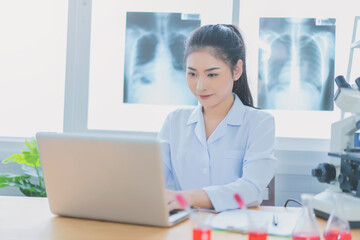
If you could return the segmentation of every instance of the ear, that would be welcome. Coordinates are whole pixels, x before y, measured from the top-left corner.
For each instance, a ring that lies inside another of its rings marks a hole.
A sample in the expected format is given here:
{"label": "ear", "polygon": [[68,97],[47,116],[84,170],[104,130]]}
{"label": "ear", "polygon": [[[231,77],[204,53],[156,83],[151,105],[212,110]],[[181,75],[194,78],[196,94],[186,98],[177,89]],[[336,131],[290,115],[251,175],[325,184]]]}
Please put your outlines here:
{"label": "ear", "polygon": [[234,79],[234,81],[237,81],[241,76],[243,72],[243,62],[240,58],[234,67],[233,75]]}

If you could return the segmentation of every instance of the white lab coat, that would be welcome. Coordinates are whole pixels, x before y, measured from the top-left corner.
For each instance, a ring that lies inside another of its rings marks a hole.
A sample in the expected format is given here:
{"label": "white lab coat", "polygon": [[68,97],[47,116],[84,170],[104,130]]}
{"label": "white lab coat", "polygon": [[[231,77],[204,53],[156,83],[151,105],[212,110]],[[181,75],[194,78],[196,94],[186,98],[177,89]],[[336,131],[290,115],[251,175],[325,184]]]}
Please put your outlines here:
{"label": "white lab coat", "polygon": [[235,193],[239,193],[249,207],[258,205],[262,202],[264,190],[274,175],[277,168],[277,162],[274,156],[275,138],[275,129],[274,118],[269,113],[243,105],[239,98],[234,93],[235,99],[233,105],[226,116],[207,140],[204,125],[202,106],[197,106],[192,109],[179,109],[169,114],[158,136],[162,146],[162,150],[165,180],[167,186],[173,185],[176,190],[186,190],[202,188],[208,195],[216,211],[220,211],[237,208],[237,204],[233,197]]}

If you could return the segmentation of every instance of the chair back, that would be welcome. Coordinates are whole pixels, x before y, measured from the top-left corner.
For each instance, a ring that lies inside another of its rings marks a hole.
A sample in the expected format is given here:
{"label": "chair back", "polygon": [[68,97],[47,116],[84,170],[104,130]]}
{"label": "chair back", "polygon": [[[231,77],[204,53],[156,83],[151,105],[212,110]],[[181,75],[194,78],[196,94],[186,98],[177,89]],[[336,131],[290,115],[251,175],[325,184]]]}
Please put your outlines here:
{"label": "chair back", "polygon": [[268,185],[264,194],[264,199],[262,203],[261,202],[261,206],[274,206],[275,204],[275,178],[274,176]]}

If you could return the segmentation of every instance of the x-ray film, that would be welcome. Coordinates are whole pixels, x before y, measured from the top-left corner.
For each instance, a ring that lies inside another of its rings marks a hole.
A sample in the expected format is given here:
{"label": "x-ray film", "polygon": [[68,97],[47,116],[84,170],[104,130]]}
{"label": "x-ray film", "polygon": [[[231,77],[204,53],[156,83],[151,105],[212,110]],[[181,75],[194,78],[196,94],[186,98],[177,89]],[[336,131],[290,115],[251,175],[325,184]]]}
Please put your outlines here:
{"label": "x-ray film", "polygon": [[260,18],[260,27],[259,31],[260,39],[259,55],[258,106],[264,109],[303,110],[333,110],[334,74],[335,44],[335,19],[331,18],[327,19],[305,18]]}
{"label": "x-ray film", "polygon": [[126,38],[124,84],[124,103],[159,104],[182,105],[197,105],[197,100],[188,88],[183,67],[183,61],[185,44],[185,40],[190,36],[191,32],[200,26],[200,15],[196,14],[168,13],[142,12],[128,12],[126,22]]}

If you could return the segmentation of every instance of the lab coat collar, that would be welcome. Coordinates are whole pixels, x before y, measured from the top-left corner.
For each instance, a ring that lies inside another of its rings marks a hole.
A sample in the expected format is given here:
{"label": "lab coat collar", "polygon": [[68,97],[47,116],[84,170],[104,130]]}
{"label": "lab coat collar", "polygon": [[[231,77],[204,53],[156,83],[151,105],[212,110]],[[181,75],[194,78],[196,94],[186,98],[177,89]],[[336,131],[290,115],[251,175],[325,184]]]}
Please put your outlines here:
{"label": "lab coat collar", "polygon": [[194,123],[197,123],[195,127],[195,134],[201,143],[206,147],[207,143],[211,143],[224,136],[227,132],[227,125],[241,125],[243,121],[245,107],[240,100],[236,94],[234,94],[235,100],[231,108],[226,116],[222,122],[218,126],[206,142],[206,137],[203,116],[202,109],[201,105],[196,106],[192,112],[187,122],[187,126]]}
{"label": "lab coat collar", "polygon": [[[245,106],[241,101],[237,95],[233,93],[235,100],[231,108],[225,118],[226,123],[230,125],[241,125],[243,121],[245,109]],[[203,118],[202,107],[203,106],[199,105],[194,108],[187,122],[187,125],[191,125],[190,124],[199,122],[203,122]]]}
{"label": "lab coat collar", "polygon": [[241,101],[237,95],[233,93],[235,100],[225,119],[227,124],[232,125],[241,125],[243,121],[246,107],[245,106]]}
{"label": "lab coat collar", "polygon": [[202,107],[200,104],[196,106],[192,112],[187,122],[187,125],[189,125],[193,123],[199,122],[203,120],[202,111]]}

